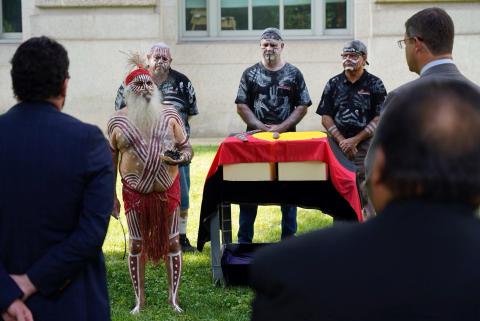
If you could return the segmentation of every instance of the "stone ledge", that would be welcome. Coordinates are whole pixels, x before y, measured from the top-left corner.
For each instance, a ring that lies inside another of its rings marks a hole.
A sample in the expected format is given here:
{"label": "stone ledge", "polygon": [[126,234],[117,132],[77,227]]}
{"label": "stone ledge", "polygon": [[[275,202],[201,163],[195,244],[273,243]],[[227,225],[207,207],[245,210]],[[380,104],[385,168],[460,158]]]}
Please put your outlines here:
{"label": "stone ledge", "polygon": [[156,0],[35,0],[35,5],[40,8],[70,8],[105,7],[156,7]]}

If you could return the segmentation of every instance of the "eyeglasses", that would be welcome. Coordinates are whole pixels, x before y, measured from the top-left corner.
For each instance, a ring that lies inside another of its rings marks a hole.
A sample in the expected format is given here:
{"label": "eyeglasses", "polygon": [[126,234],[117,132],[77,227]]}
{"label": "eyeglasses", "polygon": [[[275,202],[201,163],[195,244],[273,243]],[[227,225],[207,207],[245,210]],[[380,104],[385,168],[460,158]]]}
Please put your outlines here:
{"label": "eyeglasses", "polygon": [[406,42],[412,39],[414,39],[414,37],[410,37],[405,39],[399,40],[398,39],[397,44],[400,49],[404,49],[406,46]]}
{"label": "eyeglasses", "polygon": [[407,48],[406,47],[406,42],[413,39],[419,39],[417,40],[422,41],[422,38],[415,36],[411,37],[409,37],[405,39],[399,40],[397,42],[398,47],[401,49]]}

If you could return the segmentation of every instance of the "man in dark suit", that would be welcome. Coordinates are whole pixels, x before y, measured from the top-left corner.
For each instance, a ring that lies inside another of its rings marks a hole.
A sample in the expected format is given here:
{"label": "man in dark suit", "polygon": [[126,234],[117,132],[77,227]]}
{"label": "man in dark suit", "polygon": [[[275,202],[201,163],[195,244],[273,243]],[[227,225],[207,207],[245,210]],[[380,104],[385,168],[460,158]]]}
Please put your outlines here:
{"label": "man in dark suit", "polygon": [[394,101],[384,113],[376,132],[376,138],[366,159],[368,192],[378,215],[364,224],[342,224],[308,234],[273,246],[258,253],[252,269],[252,284],[256,294],[253,304],[252,321],[277,320],[480,320],[480,305],[477,300],[480,289],[480,221],[474,214],[480,202],[480,92],[462,81],[441,79],[422,83]]}
{"label": "man in dark suit", "polygon": [[405,22],[405,30],[404,39],[397,42],[400,49],[405,49],[406,60],[410,71],[415,72],[421,76],[417,79],[409,82],[390,92],[385,101],[383,109],[386,109],[397,97],[401,96],[410,88],[415,86],[420,82],[427,81],[434,79],[444,78],[461,80],[477,88],[477,86],[460,73],[453,60],[452,55],[454,39],[454,25],[453,21],[446,11],[440,8],[433,7],[424,9],[416,13]]}
{"label": "man in dark suit", "polygon": [[0,118],[0,227],[0,314],[4,320],[27,320],[44,321],[66,320],[73,321],[110,321],[110,313],[106,282],[106,274],[102,247],[113,205],[113,189],[114,179],[111,155],[105,137],[97,127],[82,122],[61,112],[67,92],[69,59],[66,51],[62,45],[46,37],[30,38],[19,46],[11,61],[12,65],[11,73],[14,93],[19,102]]}

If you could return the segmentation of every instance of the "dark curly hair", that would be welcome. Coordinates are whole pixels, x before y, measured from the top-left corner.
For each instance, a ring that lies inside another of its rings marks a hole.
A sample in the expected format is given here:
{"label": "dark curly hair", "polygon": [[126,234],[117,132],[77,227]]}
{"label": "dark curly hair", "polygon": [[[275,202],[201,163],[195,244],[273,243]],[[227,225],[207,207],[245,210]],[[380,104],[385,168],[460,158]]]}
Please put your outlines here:
{"label": "dark curly hair", "polygon": [[480,93],[479,88],[465,82],[454,80],[438,80],[422,82],[394,102],[383,114],[376,132],[372,149],[381,148],[385,155],[385,167],[381,178],[397,198],[421,198],[444,202],[465,202],[477,205],[480,199]]}
{"label": "dark curly hair", "polygon": [[41,101],[52,97],[56,97],[60,95],[64,80],[69,77],[68,71],[69,65],[69,61],[67,52],[63,46],[54,40],[44,36],[31,38],[20,45],[16,51],[11,61],[12,66],[11,73],[14,94],[19,101]]}

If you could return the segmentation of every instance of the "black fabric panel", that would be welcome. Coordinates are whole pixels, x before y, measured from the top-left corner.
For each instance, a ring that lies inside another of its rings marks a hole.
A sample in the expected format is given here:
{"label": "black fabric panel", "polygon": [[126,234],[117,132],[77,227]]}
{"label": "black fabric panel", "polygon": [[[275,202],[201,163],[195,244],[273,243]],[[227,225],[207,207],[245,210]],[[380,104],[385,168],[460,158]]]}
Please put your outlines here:
{"label": "black fabric panel", "polygon": [[[210,218],[215,212],[219,204],[223,202],[236,203],[252,203],[252,200],[261,205],[284,204],[290,204],[306,208],[315,208],[339,220],[346,220],[357,221],[357,215],[350,205],[337,191],[330,180],[324,181],[257,181],[253,182],[223,181],[223,170],[220,166],[216,173],[205,182],[201,209],[197,245],[198,250],[202,251],[204,244],[210,240]],[[343,160],[338,159],[348,167],[353,169],[356,167],[343,156]]]}

